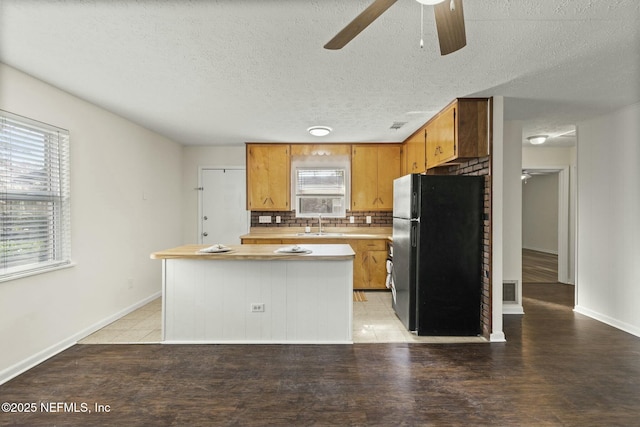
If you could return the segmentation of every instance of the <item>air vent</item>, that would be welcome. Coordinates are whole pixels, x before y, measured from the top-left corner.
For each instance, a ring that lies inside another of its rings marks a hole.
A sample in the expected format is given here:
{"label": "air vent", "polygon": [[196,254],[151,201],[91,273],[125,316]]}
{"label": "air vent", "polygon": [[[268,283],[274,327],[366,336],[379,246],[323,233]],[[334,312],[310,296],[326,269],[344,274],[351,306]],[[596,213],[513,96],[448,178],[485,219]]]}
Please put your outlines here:
{"label": "air vent", "polygon": [[393,123],[390,127],[390,129],[397,130],[404,126],[408,122],[393,122]]}
{"label": "air vent", "polygon": [[503,303],[517,303],[517,281],[508,281],[503,283]]}

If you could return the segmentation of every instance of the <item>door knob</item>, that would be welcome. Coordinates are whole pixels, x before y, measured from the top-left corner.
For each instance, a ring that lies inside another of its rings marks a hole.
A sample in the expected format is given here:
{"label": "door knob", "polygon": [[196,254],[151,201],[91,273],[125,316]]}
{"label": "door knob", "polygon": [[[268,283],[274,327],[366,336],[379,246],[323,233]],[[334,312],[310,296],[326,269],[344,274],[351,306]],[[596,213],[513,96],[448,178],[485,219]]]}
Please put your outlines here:
{"label": "door knob", "polygon": [[208,218],[209,217],[205,216],[204,215],[203,220],[208,220]]}
{"label": "door knob", "polygon": [[208,236],[208,232],[204,232],[203,231],[202,236],[207,237]]}

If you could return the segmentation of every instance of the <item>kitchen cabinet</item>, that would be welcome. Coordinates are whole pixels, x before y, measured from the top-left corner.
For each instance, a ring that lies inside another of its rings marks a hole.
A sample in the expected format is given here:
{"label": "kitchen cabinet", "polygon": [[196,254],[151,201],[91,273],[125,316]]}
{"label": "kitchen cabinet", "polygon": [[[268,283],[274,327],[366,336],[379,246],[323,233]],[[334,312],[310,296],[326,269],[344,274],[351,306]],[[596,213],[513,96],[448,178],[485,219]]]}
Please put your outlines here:
{"label": "kitchen cabinet", "polygon": [[247,144],[246,148],[247,176],[247,209],[254,211],[275,211],[290,210],[290,146],[286,144]]}
{"label": "kitchen cabinet", "polygon": [[353,267],[353,288],[356,290],[365,290],[386,289],[386,261],[388,253],[387,240],[383,238],[377,239],[353,239],[346,237],[337,238],[323,237],[309,237],[302,236],[296,237],[278,239],[264,238],[255,239],[249,238],[241,238],[242,244],[273,244],[292,245],[296,244],[300,245],[311,244],[349,244],[355,253],[355,257]]}
{"label": "kitchen cabinet", "polygon": [[453,101],[426,124],[426,168],[428,169],[439,166],[458,163],[473,158],[488,156],[489,152],[489,101],[485,98],[460,98]]}
{"label": "kitchen cabinet", "polygon": [[422,173],[426,171],[426,125],[420,128],[406,140],[404,147],[404,165],[405,169],[403,174]]}
{"label": "kitchen cabinet", "polygon": [[226,253],[198,254],[207,245],[186,245],[153,253],[152,259],[162,259],[162,279],[162,340],[166,343],[214,344],[219,343],[302,343],[306,344],[335,343],[352,343],[353,268],[354,252],[347,244],[328,245],[314,244],[309,246],[311,254],[275,254],[281,245],[231,245]]}
{"label": "kitchen cabinet", "polygon": [[353,281],[354,289],[362,290],[379,289],[386,289],[386,269],[387,249],[385,240],[358,240],[350,244],[356,253],[354,264],[354,279]]}
{"label": "kitchen cabinet", "polygon": [[291,156],[351,156],[351,146],[348,144],[291,144]]}
{"label": "kitchen cabinet", "polygon": [[241,244],[282,244],[284,240],[280,239],[252,239],[242,238],[241,240]]}
{"label": "kitchen cabinet", "polygon": [[391,211],[393,204],[393,180],[401,175],[401,146],[397,144],[354,144],[352,148],[351,157],[352,155],[351,172],[352,179],[351,186],[351,211]]}

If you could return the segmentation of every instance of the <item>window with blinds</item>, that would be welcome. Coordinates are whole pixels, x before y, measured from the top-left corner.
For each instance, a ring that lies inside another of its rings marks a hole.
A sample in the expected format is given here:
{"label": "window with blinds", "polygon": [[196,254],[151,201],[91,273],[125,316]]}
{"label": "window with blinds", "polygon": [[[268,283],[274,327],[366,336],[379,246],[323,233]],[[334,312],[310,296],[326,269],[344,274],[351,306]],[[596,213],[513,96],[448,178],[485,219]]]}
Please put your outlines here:
{"label": "window with blinds", "polygon": [[346,213],[346,178],[347,172],[345,168],[337,167],[297,167],[295,170],[295,185],[296,203],[295,205],[296,217],[317,217],[321,215],[328,217],[345,217]]}
{"label": "window with blinds", "polygon": [[57,268],[70,263],[70,200],[69,167],[69,132],[52,126],[0,110],[0,281]]}

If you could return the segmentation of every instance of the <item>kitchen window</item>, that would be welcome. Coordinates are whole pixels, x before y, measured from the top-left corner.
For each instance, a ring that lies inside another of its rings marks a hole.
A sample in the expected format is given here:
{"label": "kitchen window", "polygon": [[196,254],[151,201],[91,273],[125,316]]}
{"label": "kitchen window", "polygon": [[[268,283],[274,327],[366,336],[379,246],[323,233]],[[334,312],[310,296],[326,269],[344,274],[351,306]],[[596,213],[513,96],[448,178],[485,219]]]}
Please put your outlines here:
{"label": "kitchen window", "polygon": [[0,281],[38,273],[70,265],[70,196],[69,173],[69,131],[0,110]]}
{"label": "kitchen window", "polygon": [[324,217],[346,217],[348,179],[348,168],[342,164],[326,164],[310,165],[303,162],[299,163],[294,162],[293,173],[296,217],[316,217],[320,214]]}

